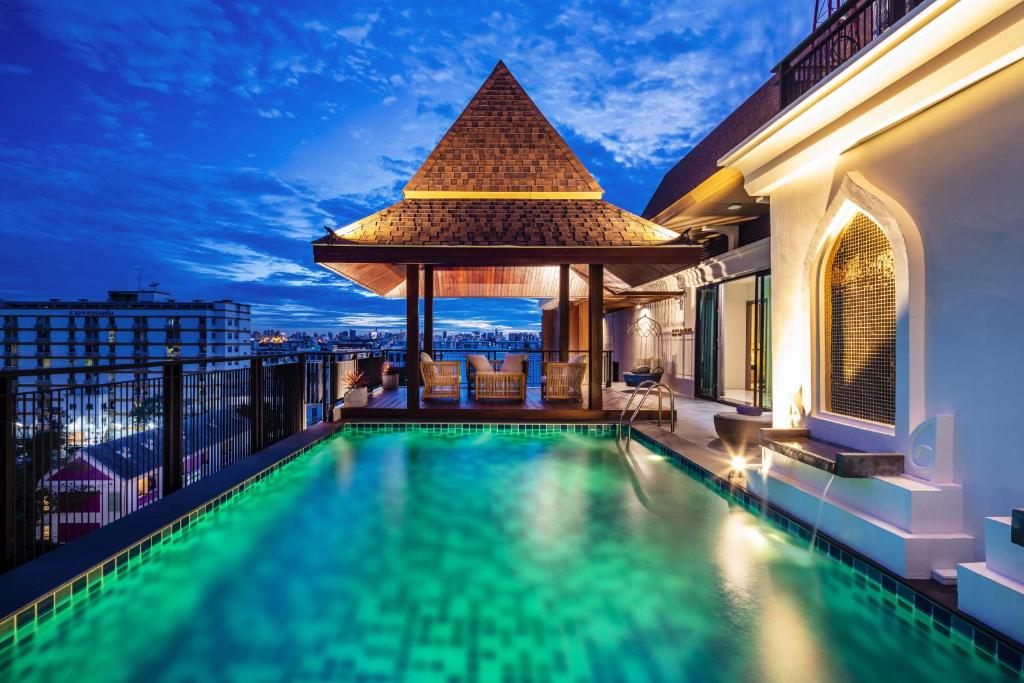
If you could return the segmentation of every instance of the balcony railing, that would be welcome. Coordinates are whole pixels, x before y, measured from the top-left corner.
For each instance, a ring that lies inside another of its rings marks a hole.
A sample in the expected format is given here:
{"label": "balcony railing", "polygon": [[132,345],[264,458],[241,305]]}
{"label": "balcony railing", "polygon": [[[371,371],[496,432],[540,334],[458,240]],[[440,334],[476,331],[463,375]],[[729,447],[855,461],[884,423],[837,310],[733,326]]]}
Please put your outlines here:
{"label": "balcony railing", "polygon": [[847,0],[775,68],[781,78],[781,102],[783,109],[796,100],[853,57],[877,37],[885,32],[924,0]]}
{"label": "balcony railing", "polygon": [[[472,354],[483,355],[493,363],[501,360],[508,355],[519,354],[525,355],[527,359],[527,385],[536,387],[541,385],[543,362],[550,361],[558,361],[560,353],[557,349],[467,349],[463,348],[453,349],[442,349],[434,349],[433,356],[434,360],[456,360],[464,363],[466,356]],[[604,351],[602,355],[602,377],[605,381],[606,386],[610,387],[613,378],[612,357],[612,351]],[[582,350],[569,350],[569,357],[581,354],[585,355],[588,351]],[[466,385],[467,374],[464,370],[461,374],[462,385]]]}
{"label": "balcony railing", "polygon": [[91,373],[132,378],[98,383],[96,374],[87,374],[85,383],[68,384],[72,368],[0,371],[0,570],[14,567],[131,513],[172,492],[199,480],[329,416],[341,393],[340,381],[348,369],[363,369],[369,379],[379,378],[380,352],[354,352],[279,354],[267,356],[208,358],[203,362],[240,361],[239,367],[201,372],[195,359],[88,367]]}

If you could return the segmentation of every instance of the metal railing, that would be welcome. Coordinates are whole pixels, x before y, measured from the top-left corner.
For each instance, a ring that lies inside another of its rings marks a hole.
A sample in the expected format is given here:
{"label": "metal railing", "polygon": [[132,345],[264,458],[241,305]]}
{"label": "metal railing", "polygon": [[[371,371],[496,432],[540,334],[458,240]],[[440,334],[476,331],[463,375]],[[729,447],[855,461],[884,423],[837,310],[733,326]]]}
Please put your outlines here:
{"label": "metal railing", "polygon": [[[560,352],[556,349],[496,349],[492,348],[476,349],[459,348],[455,349],[440,348],[434,349],[432,355],[435,360],[455,360],[464,364],[466,355],[476,354],[485,356],[492,363],[503,360],[507,355],[518,354],[525,355],[527,359],[527,386],[537,387],[541,385],[543,362],[560,360]],[[610,387],[613,380],[613,351],[607,350],[602,352],[602,378],[606,386]],[[569,350],[569,356],[580,355],[587,355],[587,350]],[[465,387],[467,380],[467,374],[464,370],[461,374],[461,382]]]}
{"label": "metal railing", "polygon": [[[318,352],[155,361],[129,365],[88,366],[89,376],[109,378],[104,382],[73,383],[75,375],[82,377],[83,367],[0,370],[0,530],[3,540],[0,567],[6,571],[131,513],[176,490],[192,484],[332,415],[346,371],[362,369],[371,386],[380,379],[380,352],[350,352]],[[217,369],[199,370],[199,363],[220,364]]]}
{"label": "metal railing", "polygon": [[776,68],[781,80],[781,104],[784,109],[849,60],[878,36],[882,34],[924,0],[848,0],[836,10],[809,36],[784,58]]}
{"label": "metal railing", "polygon": [[[658,423],[659,429],[663,424],[663,401],[662,390],[667,390],[669,397],[669,417],[670,431],[674,434],[676,426],[676,409],[673,389],[669,385],[651,380],[646,380],[638,385],[622,410],[619,417],[617,435],[620,440],[623,435],[623,426],[628,427],[625,431],[628,449],[631,442],[632,430],[628,428],[633,424],[651,391],[656,389],[658,393]],[[641,390],[644,390],[639,403],[629,419],[628,423],[624,423],[625,417],[635,398],[641,394]]]}

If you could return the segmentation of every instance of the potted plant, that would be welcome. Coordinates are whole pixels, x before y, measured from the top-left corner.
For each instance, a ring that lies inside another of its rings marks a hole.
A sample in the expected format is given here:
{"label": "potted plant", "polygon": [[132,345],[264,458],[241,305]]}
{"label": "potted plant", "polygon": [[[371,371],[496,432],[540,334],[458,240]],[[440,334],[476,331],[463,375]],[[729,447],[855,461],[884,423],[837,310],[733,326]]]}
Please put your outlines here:
{"label": "potted plant", "polygon": [[382,383],[383,390],[393,390],[398,388],[399,382],[399,369],[393,365],[389,361],[385,361],[381,367]]}
{"label": "potted plant", "polygon": [[346,391],[343,397],[344,403],[344,407],[348,408],[353,407],[365,407],[368,402],[368,395],[367,384],[364,374],[361,370],[355,370],[347,373],[345,377],[345,385]]}

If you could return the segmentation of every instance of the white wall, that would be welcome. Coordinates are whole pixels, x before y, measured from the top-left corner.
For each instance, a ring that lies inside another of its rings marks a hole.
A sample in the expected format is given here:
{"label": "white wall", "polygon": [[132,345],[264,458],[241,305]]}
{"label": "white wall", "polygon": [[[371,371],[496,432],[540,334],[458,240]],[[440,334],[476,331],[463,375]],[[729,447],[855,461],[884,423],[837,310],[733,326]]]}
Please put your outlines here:
{"label": "white wall", "polygon": [[[661,351],[665,368],[662,381],[670,385],[676,392],[687,395],[693,395],[693,335],[672,336],[672,330],[693,326],[692,291],[687,291],[687,295],[648,304],[641,311],[633,308],[606,315],[606,339],[612,339],[615,359],[620,363],[620,373],[630,371],[640,355],[640,344],[637,338],[626,335],[625,331],[633,320],[638,319],[644,310],[662,326]],[[644,355],[650,355],[651,343],[644,346]],[[680,307],[679,298],[684,299],[683,308]]]}
{"label": "white wall", "polygon": [[[981,542],[984,517],[1005,516],[1012,507],[1024,505],[1024,447],[1017,432],[1024,392],[1024,281],[1024,227],[1019,206],[1024,178],[1024,63],[1018,63],[842,154],[834,164],[823,163],[772,191],[773,342],[776,426],[804,421],[799,411],[814,409],[812,285],[806,263],[829,204],[846,178],[861,178],[901,224],[909,251],[911,298],[923,293],[921,336],[914,341],[905,309],[897,343],[906,343],[906,354],[899,357],[898,419],[890,441],[905,451],[909,433],[923,417],[947,413],[955,416],[956,478],[964,487],[965,529]],[[841,429],[830,434],[848,446],[862,447],[886,443],[883,435],[867,429]],[[915,263],[914,248],[918,231],[923,263]],[[919,365],[923,379],[916,385],[908,370]],[[803,395],[800,408],[792,399]],[[811,428],[825,428],[811,419]]]}

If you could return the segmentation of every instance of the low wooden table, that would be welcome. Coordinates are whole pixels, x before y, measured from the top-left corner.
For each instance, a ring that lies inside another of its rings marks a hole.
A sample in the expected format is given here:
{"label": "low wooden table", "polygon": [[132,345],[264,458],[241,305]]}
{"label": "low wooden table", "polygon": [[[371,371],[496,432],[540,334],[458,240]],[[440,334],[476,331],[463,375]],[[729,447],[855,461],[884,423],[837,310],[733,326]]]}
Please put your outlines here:
{"label": "low wooden table", "polygon": [[475,372],[476,388],[476,399],[512,400],[525,401],[526,389],[526,375],[521,373],[485,372]]}

